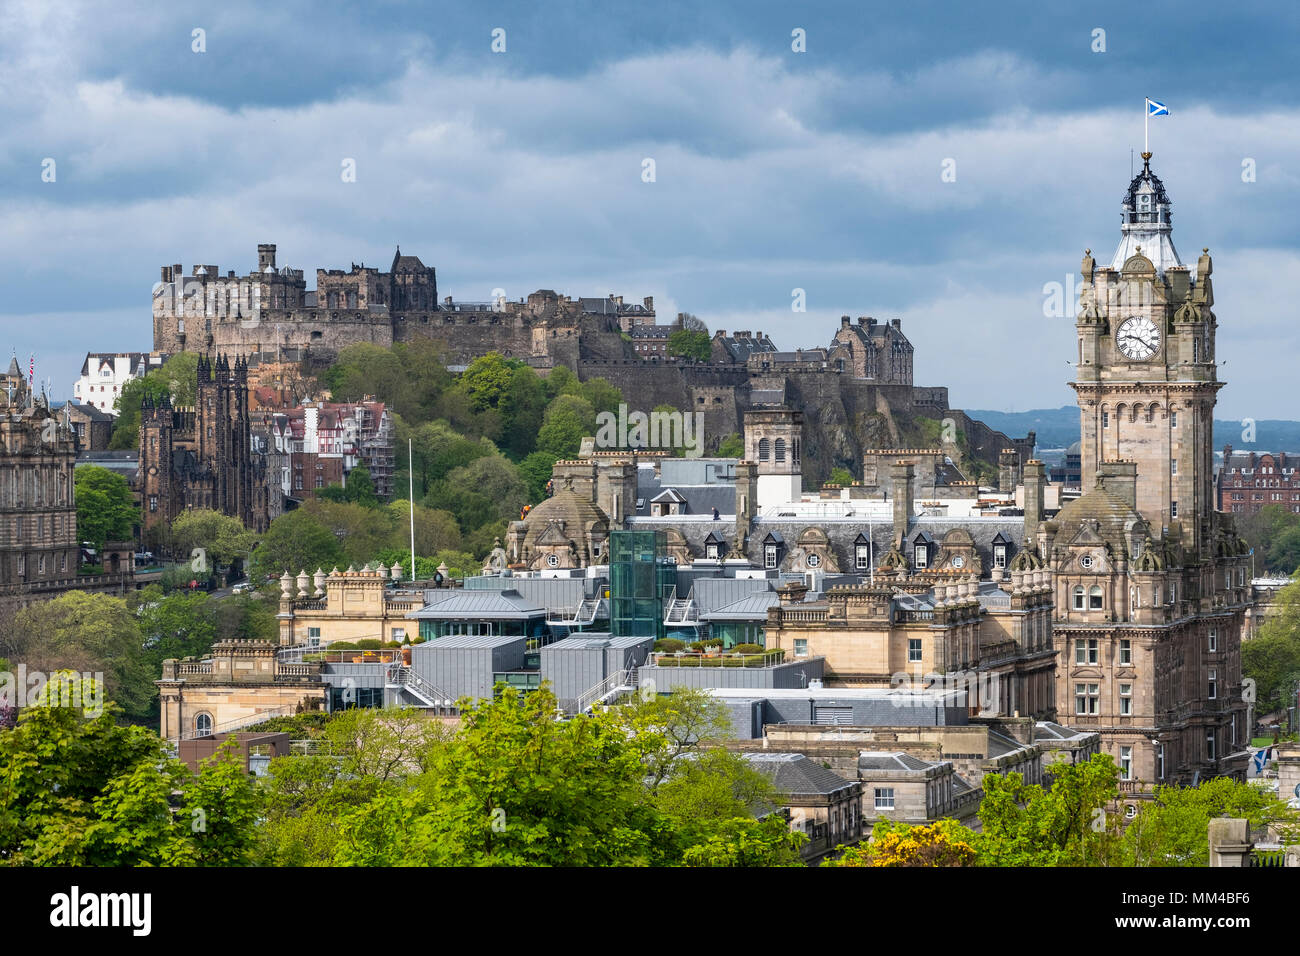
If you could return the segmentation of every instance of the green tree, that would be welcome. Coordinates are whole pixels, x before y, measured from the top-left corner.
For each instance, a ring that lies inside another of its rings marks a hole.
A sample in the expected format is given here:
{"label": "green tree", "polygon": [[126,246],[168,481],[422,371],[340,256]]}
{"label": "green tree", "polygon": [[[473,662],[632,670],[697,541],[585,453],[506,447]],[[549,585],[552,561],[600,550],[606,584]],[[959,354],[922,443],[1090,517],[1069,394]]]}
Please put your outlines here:
{"label": "green tree", "polygon": [[710,359],[712,345],[710,337],[707,332],[684,329],[677,329],[668,336],[667,349],[669,355],[688,358],[700,362],[706,362]]}
{"label": "green tree", "polygon": [[560,458],[545,451],[537,451],[527,455],[519,465],[519,471],[527,486],[530,503],[537,503],[545,497],[545,489],[547,484],[553,476],[554,464]]}
{"label": "green tree", "polygon": [[15,621],[20,632],[39,637],[25,648],[22,658],[31,668],[51,672],[65,668],[81,673],[103,673],[106,694],[123,707],[127,714],[137,720],[156,718],[157,690],[153,683],[160,675],[148,670],[139,624],[123,599],[104,594],[80,591],[69,591],[52,600],[32,604],[18,612]]}
{"label": "green tree", "polygon": [[804,834],[791,831],[785,820],[776,814],[762,819],[731,818],[718,825],[699,842],[685,848],[682,855],[682,865],[692,867],[745,867],[802,866],[798,848],[808,839]]}
{"label": "green tree", "polygon": [[299,570],[312,571],[318,567],[328,571],[339,565],[347,565],[339,539],[304,507],[284,514],[272,521],[253,554],[252,573],[258,581],[270,576],[278,578],[285,570],[294,575]]}
{"label": "green tree", "polygon": [[495,350],[473,360],[463,372],[457,385],[471,400],[476,410],[496,409],[509,390],[516,370],[524,365],[520,361],[506,358]]}
{"label": "green tree", "polygon": [[1242,675],[1256,681],[1257,708],[1260,713],[1266,713],[1286,707],[1300,679],[1300,581],[1294,581],[1280,590],[1276,598],[1276,613],[1266,618],[1257,637],[1241,643]]}
{"label": "green tree", "polygon": [[718,457],[743,459],[745,454],[743,439],[738,433],[731,433],[721,441],[717,450]]}
{"label": "green tree", "polygon": [[547,402],[546,388],[532,368],[524,366],[513,370],[510,383],[500,401],[499,408],[502,415],[502,443],[504,448],[517,458],[522,458],[534,448]]}
{"label": "green tree", "polygon": [[852,475],[847,469],[840,467],[836,467],[831,470],[829,478],[830,483],[837,484],[843,487],[847,487],[853,483],[853,479]]}
{"label": "green tree", "polygon": [[1125,828],[1122,838],[1122,863],[1132,866],[1180,866],[1205,867],[1209,865],[1207,834],[1210,819],[1222,816],[1247,819],[1252,830],[1272,825],[1284,832],[1288,842],[1294,842],[1300,834],[1300,815],[1275,794],[1248,783],[1219,776],[1194,787],[1157,786],[1153,801],[1142,803],[1135,818]]}
{"label": "green tree", "polygon": [[983,779],[985,794],[978,814],[983,827],[979,845],[981,864],[997,866],[1063,866],[1100,865],[1107,860],[1114,839],[1107,829],[1103,807],[1118,795],[1119,770],[1108,754],[1096,754],[1087,763],[1071,764],[1059,762],[1047,769],[1053,780],[1049,790],[1039,785],[1025,785],[1022,774],[1012,772],[1004,775],[988,774]]}
{"label": "green tree", "polygon": [[98,466],[84,466],[76,469],[74,478],[77,507],[77,527],[80,540],[89,541],[101,550],[106,541],[129,541],[133,538],[134,526],[139,517],[129,486],[121,475]]}
{"label": "green tree", "polygon": [[192,555],[195,549],[202,548],[211,564],[225,566],[249,558],[256,543],[256,534],[244,527],[241,520],[210,509],[186,509],[171,524],[171,540],[176,552],[184,557]]}

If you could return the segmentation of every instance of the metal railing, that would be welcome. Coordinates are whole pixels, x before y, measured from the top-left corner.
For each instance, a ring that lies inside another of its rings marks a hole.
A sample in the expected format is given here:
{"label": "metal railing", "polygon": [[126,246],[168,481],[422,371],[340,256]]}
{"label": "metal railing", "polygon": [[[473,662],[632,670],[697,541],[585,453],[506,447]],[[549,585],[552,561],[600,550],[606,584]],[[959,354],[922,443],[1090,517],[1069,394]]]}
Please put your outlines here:
{"label": "metal railing", "polygon": [[454,712],[456,708],[456,699],[433,685],[412,668],[399,661],[389,666],[386,678],[386,687],[407,691],[424,702],[430,707],[440,711]]}
{"label": "metal railing", "polygon": [[227,721],[202,731],[196,729],[182,733],[177,737],[170,737],[170,741],[183,741],[203,738],[231,732],[261,723],[274,717],[293,716],[298,712],[297,704],[280,707]]}
{"label": "metal railing", "polygon": [[674,667],[765,668],[779,665],[785,662],[785,650],[777,650],[753,654],[742,654],[722,653],[714,655],[660,652],[651,654],[645,666],[654,667]]}
{"label": "metal railing", "polygon": [[616,671],[597,684],[590,688],[577,698],[560,701],[561,709],[570,714],[580,714],[588,712],[595,704],[603,702],[635,689],[638,683],[637,669],[632,668]]}

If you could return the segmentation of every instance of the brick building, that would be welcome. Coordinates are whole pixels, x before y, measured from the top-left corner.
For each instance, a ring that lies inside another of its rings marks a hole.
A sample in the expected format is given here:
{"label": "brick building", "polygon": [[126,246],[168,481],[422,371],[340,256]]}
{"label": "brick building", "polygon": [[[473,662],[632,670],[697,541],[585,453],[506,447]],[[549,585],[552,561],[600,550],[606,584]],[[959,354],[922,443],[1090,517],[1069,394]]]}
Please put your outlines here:
{"label": "brick building", "polygon": [[1279,506],[1294,513],[1300,513],[1300,473],[1297,456],[1280,453],[1234,452],[1230,444],[1224,446],[1222,464],[1216,476],[1217,507],[1219,511],[1248,515],[1254,514],[1267,505]]}

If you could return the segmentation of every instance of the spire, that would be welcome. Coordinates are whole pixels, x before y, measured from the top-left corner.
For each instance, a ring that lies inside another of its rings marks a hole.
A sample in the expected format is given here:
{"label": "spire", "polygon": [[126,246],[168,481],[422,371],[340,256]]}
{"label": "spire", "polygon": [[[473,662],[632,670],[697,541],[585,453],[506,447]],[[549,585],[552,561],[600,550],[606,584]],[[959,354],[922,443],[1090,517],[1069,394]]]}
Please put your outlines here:
{"label": "spire", "polygon": [[1143,170],[1131,181],[1122,203],[1122,235],[1111,265],[1113,269],[1120,270],[1131,257],[1140,253],[1153,263],[1157,274],[1162,274],[1169,268],[1182,266],[1181,261],[1172,242],[1171,204],[1163,183],[1150,169],[1151,152],[1142,152]]}

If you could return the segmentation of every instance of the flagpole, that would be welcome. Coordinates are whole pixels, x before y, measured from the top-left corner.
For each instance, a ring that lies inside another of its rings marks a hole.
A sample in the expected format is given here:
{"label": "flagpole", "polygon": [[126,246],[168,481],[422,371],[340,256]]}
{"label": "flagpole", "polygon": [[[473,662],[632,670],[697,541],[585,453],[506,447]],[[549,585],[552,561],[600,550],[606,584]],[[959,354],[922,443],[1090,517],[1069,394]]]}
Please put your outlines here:
{"label": "flagpole", "polygon": [[1150,100],[1146,97],[1144,107],[1144,154],[1149,153],[1149,132]]}

